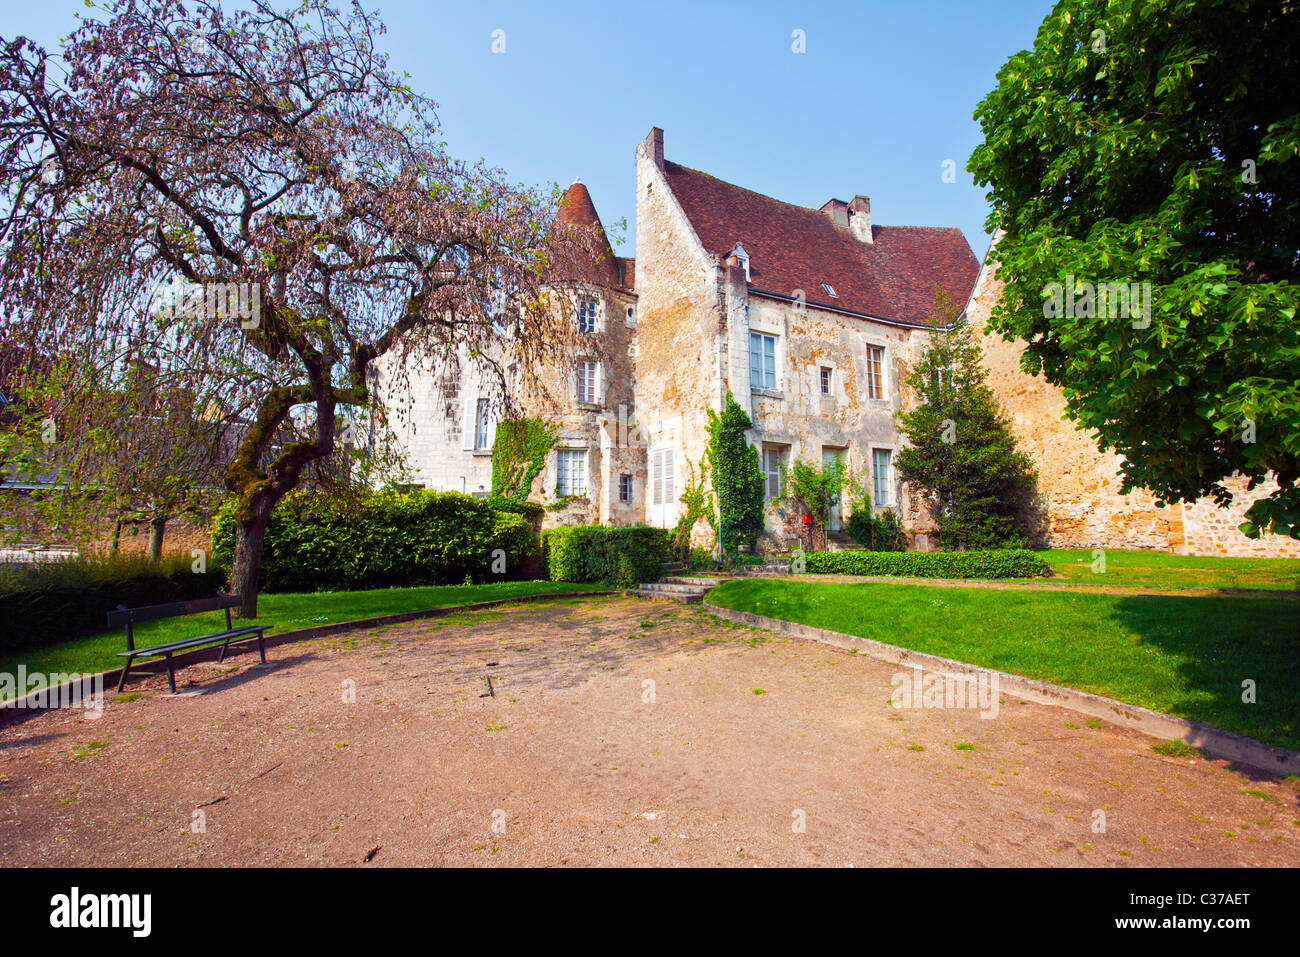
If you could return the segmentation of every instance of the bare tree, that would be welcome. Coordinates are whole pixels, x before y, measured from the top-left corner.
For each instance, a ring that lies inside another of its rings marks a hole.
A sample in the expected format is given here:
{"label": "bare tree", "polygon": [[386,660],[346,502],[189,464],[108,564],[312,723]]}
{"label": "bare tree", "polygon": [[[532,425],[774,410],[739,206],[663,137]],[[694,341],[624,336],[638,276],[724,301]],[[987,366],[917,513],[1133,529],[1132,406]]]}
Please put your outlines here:
{"label": "bare tree", "polygon": [[[0,349],[87,361],[105,375],[94,387],[121,392],[122,358],[140,339],[176,345],[154,381],[164,390],[170,376],[213,383],[232,409],[248,409],[248,426],[224,468],[224,483],[240,502],[232,586],[245,600],[244,615],[255,616],[263,534],[274,504],[298,484],[305,468],[334,452],[340,407],[370,404],[375,359],[417,351],[444,360],[464,344],[504,394],[498,347],[504,338],[520,362],[567,362],[573,322],[545,303],[546,278],[571,255],[548,231],[556,196],[510,185],[499,171],[452,160],[440,140],[434,105],[393,74],[374,44],[383,24],[356,4],[344,15],[315,0],[282,14],[264,0],[230,14],[210,0],[114,0],[106,21],[85,21],[54,56],[22,38],[0,44],[0,186],[6,198],[0,221]],[[311,407],[312,435],[274,447],[282,426],[304,407]],[[579,246],[587,239],[569,230],[563,244]]]}

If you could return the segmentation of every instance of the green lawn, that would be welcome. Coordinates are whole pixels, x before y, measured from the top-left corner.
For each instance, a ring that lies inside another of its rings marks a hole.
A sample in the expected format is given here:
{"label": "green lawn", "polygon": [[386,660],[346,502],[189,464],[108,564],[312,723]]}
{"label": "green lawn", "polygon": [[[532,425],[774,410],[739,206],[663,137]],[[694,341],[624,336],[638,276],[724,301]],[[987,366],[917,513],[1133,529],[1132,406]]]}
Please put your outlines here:
{"label": "green lawn", "polygon": [[[790,620],[1084,690],[1211,725],[1291,749],[1300,749],[1300,601],[1278,597],[1183,597],[938,587],[868,583],[848,584],[749,580],[727,582],[709,591],[708,600],[720,606]],[[1256,681],[1257,704],[1242,703],[1242,681]]]}
{"label": "green lawn", "polygon": [[[261,594],[258,622],[269,624],[268,632],[282,632],[320,625],[526,595],[594,591],[605,587],[600,585],[542,582],[508,582],[466,586],[433,586],[341,592]],[[122,628],[55,644],[35,647],[0,658],[0,673],[15,673],[20,663],[31,673],[93,673],[119,667],[122,661],[115,653],[125,650],[125,633]],[[145,624],[135,630],[136,647],[214,632],[224,628],[224,613],[216,612]]]}
{"label": "green lawn", "polygon": [[1143,587],[1171,590],[1194,587],[1287,590],[1300,590],[1300,559],[1241,558],[1184,556],[1149,550],[1104,550],[1105,571],[1096,573],[1091,567],[1095,561],[1092,550],[1051,549],[1036,553],[1059,575],[1079,584]]}

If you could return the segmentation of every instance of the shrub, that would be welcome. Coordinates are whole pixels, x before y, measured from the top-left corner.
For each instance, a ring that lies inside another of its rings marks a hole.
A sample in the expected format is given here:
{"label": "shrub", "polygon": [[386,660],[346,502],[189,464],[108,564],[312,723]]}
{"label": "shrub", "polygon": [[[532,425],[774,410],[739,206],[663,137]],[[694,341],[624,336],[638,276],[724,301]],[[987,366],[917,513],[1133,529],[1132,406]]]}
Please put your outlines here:
{"label": "shrub", "polygon": [[[266,531],[260,573],[261,588],[269,592],[477,582],[521,576],[539,548],[529,505],[473,497],[457,492],[367,492],[347,501],[320,491],[297,491],[285,497],[273,511]],[[218,513],[212,536],[214,554],[222,564],[230,564],[234,543],[233,503],[227,503]],[[505,573],[493,571],[495,550],[505,552]]]}
{"label": "shrub", "polygon": [[223,589],[227,572],[211,563],[203,573],[193,571],[191,557],[180,552],[151,563],[141,556],[95,556],[31,566],[6,566],[0,569],[0,654],[106,630],[106,614],[121,604],[132,607],[213,597]]}
{"label": "shrub", "polygon": [[870,513],[870,505],[867,503],[861,506],[857,506],[848,520],[846,528],[849,535],[862,546],[874,551],[906,551],[907,539],[901,522],[893,511],[885,510],[873,518]]}
{"label": "shrub", "polygon": [[614,528],[596,525],[557,527],[542,533],[549,576],[554,581],[589,582],[603,582],[625,587],[659,579],[663,560],[670,547],[669,535],[665,530],[643,526],[620,527]]}
{"label": "shrub", "polygon": [[806,572],[814,574],[834,574],[928,578],[977,579],[1026,578],[1051,575],[1051,568],[1030,550],[997,550],[960,552],[817,552],[806,555]]}

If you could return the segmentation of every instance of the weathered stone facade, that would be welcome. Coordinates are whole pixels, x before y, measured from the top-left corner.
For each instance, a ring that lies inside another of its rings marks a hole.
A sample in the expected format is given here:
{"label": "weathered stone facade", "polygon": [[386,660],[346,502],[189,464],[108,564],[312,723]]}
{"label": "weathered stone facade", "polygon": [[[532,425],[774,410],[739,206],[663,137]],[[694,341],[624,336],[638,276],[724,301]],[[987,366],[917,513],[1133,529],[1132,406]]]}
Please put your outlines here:
{"label": "weathered stone facade", "polygon": [[[904,382],[935,327],[953,320],[946,303],[966,303],[965,319],[982,330],[1000,289],[957,230],[872,225],[869,199],[831,200],[818,210],[786,204],[664,160],[663,132],[655,128],[636,148],[636,261],[608,255],[589,281],[562,294],[599,304],[599,320],[588,336],[599,365],[597,394],[582,402],[571,369],[528,369],[519,404],[557,426],[559,437],[529,497],[550,506],[545,525],[586,523],[676,525],[686,484],[697,480],[708,441],[708,411],[721,411],[729,390],[754,421],[746,440],[757,447],[770,485],[763,548],[785,548],[805,538],[800,516],[782,496],[780,465],[839,457],[871,493],[874,507],[897,510],[917,547],[930,548],[933,524],[922,504],[896,476],[895,455],[907,439],[897,431],[895,413],[914,400]],[[1266,488],[1239,497],[1228,510],[1206,501],[1160,509],[1147,491],[1120,494],[1118,462],[1065,420],[1061,390],[1019,371],[1020,346],[993,336],[982,338],[990,380],[1020,444],[1037,463],[1047,542],[1060,547],[1165,549],[1186,553],[1275,556],[1300,554],[1300,543],[1272,536],[1253,542],[1236,531],[1245,510]],[[478,402],[492,399],[489,387],[469,371],[416,369],[413,421],[398,439],[407,449],[415,481],[428,487],[487,494],[491,487],[491,436],[473,428]],[[585,188],[575,183],[561,216],[604,232]],[[581,454],[586,494],[560,498],[560,455]],[[528,392],[528,376],[570,384],[545,398]],[[702,521],[693,532],[699,544],[712,538]],[[849,517],[847,501],[832,519],[832,529]],[[574,363],[585,357],[579,340]]]}
{"label": "weathered stone facade", "polygon": [[1092,438],[1063,417],[1066,404],[1063,392],[1040,376],[1025,375],[1019,365],[1024,346],[987,330],[988,317],[1001,292],[990,250],[965,313],[975,330],[988,333],[980,336],[990,386],[998,398],[1021,448],[1031,455],[1039,471],[1039,491],[1045,511],[1048,543],[1056,547],[1085,548],[1154,548],[1182,554],[1276,557],[1300,557],[1300,541],[1272,534],[1249,540],[1238,529],[1250,504],[1276,487],[1271,481],[1247,493],[1245,478],[1224,483],[1235,493],[1231,507],[1219,510],[1210,499],[1159,508],[1150,492],[1139,489],[1121,495],[1120,457],[1113,452],[1101,453]]}

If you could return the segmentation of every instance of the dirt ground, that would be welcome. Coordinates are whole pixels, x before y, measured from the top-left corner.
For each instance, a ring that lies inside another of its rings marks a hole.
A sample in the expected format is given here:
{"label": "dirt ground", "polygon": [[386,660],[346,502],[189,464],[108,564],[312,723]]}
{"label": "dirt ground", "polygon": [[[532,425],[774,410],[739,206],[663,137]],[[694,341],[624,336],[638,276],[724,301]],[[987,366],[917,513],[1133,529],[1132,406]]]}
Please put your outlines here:
{"label": "dirt ground", "polygon": [[890,703],[894,666],[815,643],[790,640],[711,618],[700,609],[613,597],[507,607],[271,648],[272,666],[258,669],[256,651],[181,671],[182,695],[169,696],[162,676],[131,683],[124,701],[108,689],[106,710],[97,721],[67,710],[0,727],[0,865],[900,865],[1300,865],[1300,784],[1213,760],[1164,757],[1152,751],[1153,740],[1067,711],[1003,697],[995,720],[968,709],[897,710]]}

